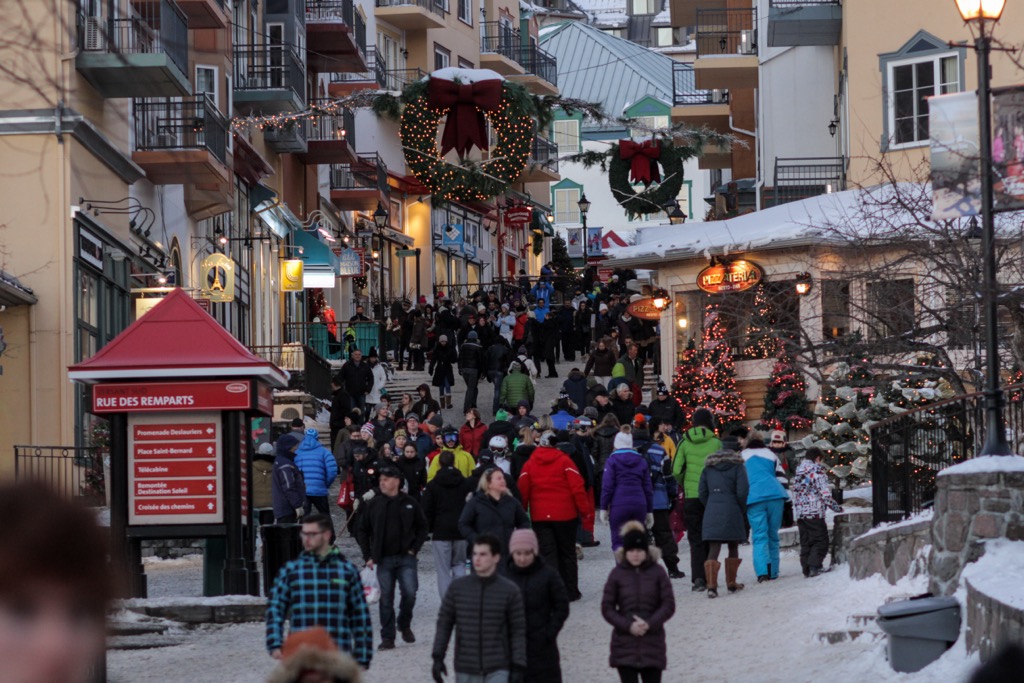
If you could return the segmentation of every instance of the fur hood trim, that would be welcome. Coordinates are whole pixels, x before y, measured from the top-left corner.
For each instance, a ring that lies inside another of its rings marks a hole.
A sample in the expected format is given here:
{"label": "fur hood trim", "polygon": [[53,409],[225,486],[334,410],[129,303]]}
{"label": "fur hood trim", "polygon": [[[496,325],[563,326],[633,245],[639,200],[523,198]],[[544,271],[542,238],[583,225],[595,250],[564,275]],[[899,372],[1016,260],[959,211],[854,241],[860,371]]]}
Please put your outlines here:
{"label": "fur hood trim", "polygon": [[709,455],[705,461],[705,467],[714,467],[727,464],[744,465],[744,460],[740,454],[731,450],[723,449]]}
{"label": "fur hood trim", "polygon": [[[621,527],[620,536],[624,536],[631,531],[639,531],[647,534],[646,528],[640,521],[632,520],[627,522]],[[660,561],[662,556],[659,547],[650,544],[647,548],[648,559],[643,564],[656,563]],[[620,547],[613,552],[617,563],[621,565],[625,563],[624,549]]]}
{"label": "fur hood trim", "polygon": [[267,679],[267,683],[294,683],[298,680],[302,672],[309,669],[329,674],[337,681],[345,683],[362,683],[361,668],[351,656],[339,651],[326,651],[309,647],[305,647],[290,658],[280,663],[277,668],[273,670]]}

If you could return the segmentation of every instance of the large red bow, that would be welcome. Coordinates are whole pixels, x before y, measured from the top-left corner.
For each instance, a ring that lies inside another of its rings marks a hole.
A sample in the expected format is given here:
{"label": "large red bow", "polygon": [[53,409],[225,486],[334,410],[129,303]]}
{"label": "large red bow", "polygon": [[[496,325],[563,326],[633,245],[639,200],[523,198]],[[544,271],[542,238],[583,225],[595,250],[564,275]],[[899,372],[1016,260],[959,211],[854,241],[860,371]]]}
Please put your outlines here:
{"label": "large red bow", "polygon": [[660,182],[661,179],[657,161],[660,157],[660,144],[652,139],[639,143],[627,139],[619,141],[619,150],[620,158],[625,161],[631,161],[630,178],[631,182],[641,182],[648,187],[652,182]]}
{"label": "large red bow", "polygon": [[435,110],[448,110],[447,119],[441,140],[441,156],[453,149],[461,156],[466,156],[474,145],[482,151],[488,149],[485,119],[485,112],[497,110],[501,103],[503,82],[498,79],[485,80],[470,84],[463,84],[431,77],[428,86],[428,106]]}

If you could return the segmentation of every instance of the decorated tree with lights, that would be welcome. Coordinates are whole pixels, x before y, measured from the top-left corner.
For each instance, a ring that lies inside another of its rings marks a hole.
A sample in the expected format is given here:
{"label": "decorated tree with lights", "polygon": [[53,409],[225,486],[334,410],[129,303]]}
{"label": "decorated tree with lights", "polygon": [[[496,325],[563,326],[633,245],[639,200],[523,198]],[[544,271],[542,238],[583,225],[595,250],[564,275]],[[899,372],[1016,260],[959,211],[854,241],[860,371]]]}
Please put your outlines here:
{"label": "decorated tree with lights", "polygon": [[784,344],[776,341],[778,348],[777,358],[767,382],[763,411],[757,428],[765,431],[779,429],[787,431],[806,429],[811,425],[811,414],[806,395],[806,383],[802,373],[794,364]]}
{"label": "decorated tree with lights", "polygon": [[680,356],[679,364],[676,366],[672,381],[671,392],[673,399],[677,401],[681,407],[684,414],[686,423],[689,423],[692,413],[697,407],[695,393],[698,386],[699,362],[698,353],[692,338]]}
{"label": "decorated tree with lights", "polygon": [[770,358],[776,355],[780,346],[776,328],[777,322],[777,317],[765,287],[762,282],[755,289],[754,307],[747,331],[746,355],[752,358]]}
{"label": "decorated tree with lights", "polygon": [[711,304],[706,307],[701,344],[697,355],[698,364],[694,379],[693,402],[694,408],[705,407],[712,410],[721,433],[725,433],[745,419],[746,405],[737,387],[735,368],[731,350],[725,338],[726,329],[717,305]]}

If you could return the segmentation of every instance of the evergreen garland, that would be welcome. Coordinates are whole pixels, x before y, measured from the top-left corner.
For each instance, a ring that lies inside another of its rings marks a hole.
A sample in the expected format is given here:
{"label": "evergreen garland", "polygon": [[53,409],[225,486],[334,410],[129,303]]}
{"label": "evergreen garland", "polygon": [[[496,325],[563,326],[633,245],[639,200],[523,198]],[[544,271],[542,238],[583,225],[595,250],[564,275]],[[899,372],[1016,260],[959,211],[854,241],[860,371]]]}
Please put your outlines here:
{"label": "evergreen garland", "polygon": [[665,210],[665,205],[675,200],[681,190],[684,178],[683,163],[697,154],[692,147],[676,147],[662,139],[659,143],[661,148],[659,161],[663,170],[661,183],[654,183],[639,192],[635,191],[629,177],[631,165],[629,161],[621,160],[619,153],[619,145],[612,145],[609,155],[608,173],[609,185],[616,200],[626,211],[627,216],[631,218],[645,214],[658,213]]}

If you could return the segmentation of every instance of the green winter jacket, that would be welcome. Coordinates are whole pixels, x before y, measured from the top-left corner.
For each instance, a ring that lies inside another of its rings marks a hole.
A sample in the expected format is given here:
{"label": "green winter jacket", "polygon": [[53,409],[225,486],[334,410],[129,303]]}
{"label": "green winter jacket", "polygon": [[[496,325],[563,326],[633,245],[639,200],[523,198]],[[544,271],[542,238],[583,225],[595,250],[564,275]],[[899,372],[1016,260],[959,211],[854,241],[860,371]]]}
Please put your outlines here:
{"label": "green winter jacket", "polygon": [[517,369],[512,371],[503,379],[499,399],[501,404],[507,406],[511,409],[515,409],[518,402],[524,399],[528,400],[532,406],[534,399],[534,386],[529,376]]}
{"label": "green winter jacket", "polygon": [[679,442],[673,464],[673,476],[683,489],[686,498],[699,498],[698,490],[701,475],[707,457],[721,449],[721,441],[715,435],[713,431],[703,427],[696,427],[687,431]]}

